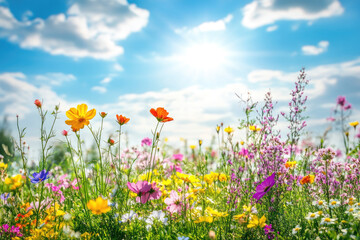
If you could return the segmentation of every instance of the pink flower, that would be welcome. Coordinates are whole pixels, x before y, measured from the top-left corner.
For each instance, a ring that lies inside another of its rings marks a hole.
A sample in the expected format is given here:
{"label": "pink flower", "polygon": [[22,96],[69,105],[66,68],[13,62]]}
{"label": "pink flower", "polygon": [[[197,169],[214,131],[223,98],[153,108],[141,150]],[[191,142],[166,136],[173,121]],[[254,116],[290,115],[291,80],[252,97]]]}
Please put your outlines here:
{"label": "pink flower", "polygon": [[153,141],[149,138],[144,138],[141,142],[141,146],[148,145],[146,146],[151,146],[152,142]]}
{"label": "pink flower", "polygon": [[140,203],[144,204],[149,200],[150,194],[149,192],[152,186],[146,181],[139,181],[136,183],[137,184],[128,182],[127,185],[129,189],[133,192],[138,194],[138,196],[136,199],[137,202],[142,202]]}
{"label": "pink flower", "polygon": [[182,161],[183,159],[183,154],[173,154],[173,159],[177,161]]}
{"label": "pink flower", "polygon": [[160,199],[161,195],[161,192],[159,188],[157,187],[156,186],[156,182],[154,182],[153,184],[152,182],[151,188],[149,192],[150,195],[149,200],[153,200]]}
{"label": "pink flower", "polygon": [[170,194],[170,198],[166,198],[164,201],[168,206],[167,208],[171,213],[178,212],[178,213],[181,212],[182,204],[181,199],[177,192],[173,190],[172,190]]}
{"label": "pink flower", "polygon": [[347,110],[351,109],[352,105],[350,104],[347,105],[343,108],[346,110]]}
{"label": "pink flower", "polygon": [[63,130],[62,133],[63,136],[68,136],[68,131],[67,130]]}
{"label": "pink flower", "polygon": [[336,119],[333,117],[330,117],[326,118],[327,121],[334,122]]}
{"label": "pink flower", "polygon": [[343,107],[345,105],[346,99],[344,96],[338,96],[337,100],[337,104]]}

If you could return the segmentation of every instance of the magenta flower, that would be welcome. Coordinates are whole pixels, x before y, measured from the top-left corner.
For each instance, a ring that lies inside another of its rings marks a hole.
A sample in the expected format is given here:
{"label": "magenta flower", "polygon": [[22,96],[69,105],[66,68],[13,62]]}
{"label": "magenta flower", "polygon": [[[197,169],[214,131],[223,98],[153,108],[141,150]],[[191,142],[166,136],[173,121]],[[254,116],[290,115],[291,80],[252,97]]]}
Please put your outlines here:
{"label": "magenta flower", "polygon": [[149,138],[145,138],[143,139],[142,139],[141,144],[142,148],[145,144],[147,146],[151,146],[152,142],[153,141]]}
{"label": "magenta flower", "polygon": [[343,107],[344,106],[346,102],[346,98],[343,96],[338,96],[337,100],[337,104]]}
{"label": "magenta flower", "polygon": [[266,193],[270,191],[271,187],[275,184],[275,173],[272,174],[272,175],[268,177],[260,184],[256,187],[256,192],[253,196],[253,198],[257,199],[259,201]]}
{"label": "magenta flower", "polygon": [[140,203],[144,204],[149,200],[150,194],[149,192],[152,186],[151,184],[150,184],[146,181],[139,181],[136,183],[137,184],[128,182],[127,185],[130,190],[135,193],[139,195],[138,196],[136,199],[137,202],[142,202]]}
{"label": "magenta flower", "polygon": [[167,208],[171,213],[178,212],[178,213],[181,212],[182,204],[181,199],[177,192],[173,190],[172,190],[170,194],[170,198],[166,198],[164,201],[168,206]]}
{"label": "magenta flower", "polygon": [[156,182],[154,182],[153,184],[152,182],[151,188],[149,192],[150,195],[149,200],[153,200],[160,199],[161,195],[161,192],[159,188],[157,187],[156,186]]}

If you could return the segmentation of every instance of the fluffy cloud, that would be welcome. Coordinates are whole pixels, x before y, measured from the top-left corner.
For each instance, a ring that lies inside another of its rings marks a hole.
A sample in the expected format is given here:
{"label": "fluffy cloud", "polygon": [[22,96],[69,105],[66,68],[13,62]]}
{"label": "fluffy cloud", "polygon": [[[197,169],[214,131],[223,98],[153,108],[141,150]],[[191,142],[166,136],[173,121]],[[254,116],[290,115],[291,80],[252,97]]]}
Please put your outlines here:
{"label": "fluffy cloud", "polygon": [[39,83],[53,85],[58,86],[65,82],[73,81],[77,79],[76,78],[74,75],[70,74],[66,74],[59,72],[57,73],[49,73],[41,75],[36,75],[35,78]]}
{"label": "fluffy cloud", "polygon": [[91,90],[99,93],[103,93],[102,94],[107,92],[107,89],[105,87],[101,86],[95,86],[91,88]]}
{"label": "fluffy cloud", "polygon": [[310,45],[306,45],[302,47],[302,50],[303,54],[308,55],[318,55],[328,50],[329,42],[327,41],[320,41],[317,46]]}
{"label": "fluffy cloud", "polygon": [[252,2],[246,5],[243,9],[243,17],[242,22],[243,26],[253,29],[266,25],[274,24],[276,21],[283,20],[312,20],[340,15],[344,12],[344,9],[338,0],[303,0],[299,1],[295,0],[253,0]]}
{"label": "fluffy cloud", "polygon": [[190,28],[184,27],[180,29],[176,29],[175,32],[178,34],[196,34],[204,32],[222,31],[226,30],[226,24],[227,24],[232,20],[233,16],[230,14],[225,17],[225,18],[215,21],[211,21],[202,23],[199,25],[193,28]]}
{"label": "fluffy cloud", "polygon": [[[286,103],[290,100],[290,90],[299,72],[288,72],[273,70],[258,70],[250,73],[247,78],[232,83],[224,84],[217,88],[207,88],[203,86],[194,86],[183,89],[176,89],[172,90],[166,89],[155,91],[118,96],[117,100],[105,104],[87,103],[90,108],[94,108],[99,112],[103,111],[109,113],[105,120],[104,138],[116,133],[117,127],[115,121],[115,114],[122,114],[132,119],[123,129],[128,133],[130,144],[138,144],[143,137],[149,137],[157,121],[149,113],[149,108],[165,107],[175,120],[166,124],[162,135],[168,137],[171,143],[178,142],[180,137],[188,139],[190,144],[195,144],[198,139],[204,139],[207,145],[215,131],[214,127],[221,122],[234,126],[238,123],[238,119],[244,117],[239,100],[235,94],[246,98],[249,91],[255,101],[261,101],[271,85],[271,91],[275,101],[278,101],[278,108],[287,109]],[[60,103],[61,112],[56,128],[58,136],[62,129],[70,129],[64,122],[66,120],[65,111],[87,99],[82,99],[75,102],[70,102],[52,90],[51,86],[44,86],[38,87],[28,82],[27,77],[22,73],[2,73],[0,77],[0,113],[10,116],[13,124],[16,113],[21,115],[22,126],[30,126],[27,137],[36,139],[39,129],[31,126],[38,126],[39,118],[33,102],[35,98],[44,99],[44,106],[50,109],[55,105]],[[322,104],[328,103],[336,98],[328,89],[343,85],[346,79],[354,83],[360,81],[360,58],[356,60],[340,63],[319,66],[306,70],[311,81],[307,93],[311,99],[316,98],[316,110],[323,109]],[[309,125],[323,125],[324,121],[320,119],[325,117],[316,112],[310,117],[319,119],[310,121]],[[92,122],[95,127],[99,126],[99,116],[96,116]],[[357,87],[351,87],[353,97],[358,92]],[[84,135],[89,131],[84,130]],[[87,139],[92,139],[87,134]],[[283,123],[285,129],[287,124]],[[359,95],[353,98],[358,99]]]}
{"label": "fluffy cloud", "polygon": [[274,31],[278,29],[278,26],[277,25],[273,25],[268,27],[267,27],[266,31],[269,32],[270,32]]}
{"label": "fluffy cloud", "polygon": [[123,53],[123,48],[117,44],[117,41],[125,39],[133,32],[137,32],[147,25],[149,14],[147,10],[139,8],[134,4],[128,4],[126,0],[101,0],[97,1],[87,0],[78,0],[71,5],[65,14],[63,13],[49,16],[47,19],[36,18],[33,20],[26,20],[26,18],[20,21],[16,19],[8,8],[4,7],[0,7],[0,37],[5,37],[10,41],[19,44],[22,48],[33,49],[40,49],[54,55],[62,55],[79,58],[82,57],[90,57],[98,59],[111,59]]}

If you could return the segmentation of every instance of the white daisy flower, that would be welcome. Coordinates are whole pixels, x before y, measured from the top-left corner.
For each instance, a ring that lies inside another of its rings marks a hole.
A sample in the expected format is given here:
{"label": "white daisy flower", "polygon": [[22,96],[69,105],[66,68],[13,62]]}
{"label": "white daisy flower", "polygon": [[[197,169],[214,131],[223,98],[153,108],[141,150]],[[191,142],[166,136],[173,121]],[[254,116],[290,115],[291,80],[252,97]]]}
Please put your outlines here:
{"label": "white daisy flower", "polygon": [[292,229],[292,234],[295,235],[301,230],[300,226],[298,224],[296,227]]}
{"label": "white daisy flower", "polygon": [[318,212],[313,213],[311,212],[309,213],[308,214],[305,218],[305,219],[310,220],[316,219],[318,216],[319,218],[319,216]]}
{"label": "white daisy flower", "polygon": [[313,205],[318,207],[321,208],[325,207],[326,206],[326,202],[322,200],[317,200],[319,201],[313,201],[312,205],[313,203]]}
{"label": "white daisy flower", "polygon": [[132,209],[130,212],[123,215],[122,214],[121,221],[124,222],[130,221],[134,218],[135,220],[136,216],[136,214]]}
{"label": "white daisy flower", "polygon": [[320,224],[323,225],[330,225],[335,223],[337,219],[335,218],[324,217],[323,219],[322,217]]}
{"label": "white daisy flower", "polygon": [[352,206],[349,206],[347,210],[347,211],[344,212],[348,214],[352,214],[356,213],[357,208]]}
{"label": "white daisy flower", "polygon": [[339,201],[335,199],[331,199],[329,203],[329,207],[331,208],[335,208],[340,206],[340,201]]}

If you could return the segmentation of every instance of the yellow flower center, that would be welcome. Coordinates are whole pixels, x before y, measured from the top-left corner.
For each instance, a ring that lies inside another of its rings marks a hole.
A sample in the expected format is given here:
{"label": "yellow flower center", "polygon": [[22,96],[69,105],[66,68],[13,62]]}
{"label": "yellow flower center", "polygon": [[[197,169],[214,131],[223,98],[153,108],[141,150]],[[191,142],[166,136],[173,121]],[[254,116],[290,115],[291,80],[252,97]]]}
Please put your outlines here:
{"label": "yellow flower center", "polygon": [[329,218],[325,218],[324,221],[329,222],[331,222],[331,219]]}
{"label": "yellow flower center", "polygon": [[314,218],[316,216],[313,212],[310,216],[310,217]]}
{"label": "yellow flower center", "polygon": [[348,210],[350,211],[348,212],[353,212],[354,209],[352,208]]}
{"label": "yellow flower center", "polygon": [[323,205],[323,201],[319,201],[318,203],[319,205]]}
{"label": "yellow flower center", "polygon": [[295,231],[299,231],[301,229],[299,228],[295,228]]}
{"label": "yellow flower center", "polygon": [[332,205],[336,205],[337,202],[336,201],[332,201],[331,203]]}

